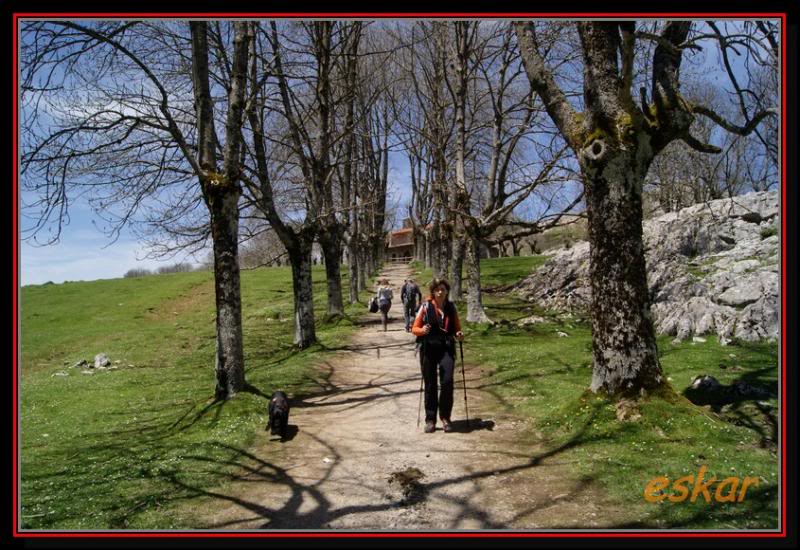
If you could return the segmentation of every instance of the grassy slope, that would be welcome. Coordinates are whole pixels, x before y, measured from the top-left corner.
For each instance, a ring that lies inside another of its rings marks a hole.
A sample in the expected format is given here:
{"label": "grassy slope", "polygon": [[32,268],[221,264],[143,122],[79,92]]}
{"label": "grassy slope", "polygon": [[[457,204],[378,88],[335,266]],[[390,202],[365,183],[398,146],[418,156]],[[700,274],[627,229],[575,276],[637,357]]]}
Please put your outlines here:
{"label": "grassy slope", "polygon": [[[192,497],[194,489],[212,487],[240,467],[249,447],[265,422],[266,397],[278,386],[300,396],[324,385],[324,374],[310,366],[353,329],[350,321],[318,326],[321,345],[298,354],[292,347],[291,279],[288,267],[243,272],[243,311],[248,391],[228,403],[212,403],[214,340],[213,289],[209,273],[174,274],[143,278],[27,287],[22,290],[22,503],[25,528],[168,528],[187,527],[169,512],[169,503]],[[546,437],[556,459],[572,463],[577,476],[600,483],[614,500],[630,507],[635,526],[715,527],[774,527],[777,512],[775,436],[776,400],[741,403],[719,415],[675,395],[653,398],[641,408],[642,420],[623,423],[616,421],[612,404],[585,392],[591,376],[591,335],[585,319],[558,317],[505,293],[486,293],[484,301],[494,320],[513,320],[537,313],[548,321],[523,329],[507,323],[491,327],[467,325],[466,362],[494,368],[482,391],[492,391],[522,415],[530,416],[537,430]],[[777,388],[777,345],[764,344],[721,347],[710,337],[706,343],[671,345],[666,337],[659,340],[662,366],[679,394],[696,374],[712,374],[725,384],[741,377]],[[695,474],[706,463],[712,476],[755,475],[762,481],[742,503],[646,503],[641,495],[648,479]],[[542,257],[484,260],[483,285],[492,289],[514,282],[543,262]],[[85,374],[65,367],[102,351],[120,362],[118,370]],[[324,311],[324,271],[314,273],[316,312]],[[419,268],[418,281],[427,282],[431,272]],[[364,310],[358,304],[348,311],[353,317]]]}
{"label": "grassy slope", "polygon": [[[275,387],[297,394],[310,393],[325,383],[312,367],[316,357],[342,340],[354,327],[347,318],[335,324],[318,324],[319,345],[298,353],[292,346],[293,327],[291,271],[285,267],[242,272],[244,342],[248,390],[229,402],[213,403],[215,342],[214,335],[213,283],[211,273],[186,273],[137,278],[23,287],[21,298],[22,336],[21,397],[22,512],[24,528],[172,528],[171,517],[158,513],[159,506],[191,496],[192,488],[211,487],[236,467],[237,461],[266,422],[266,402]],[[70,366],[83,357],[90,361],[97,352],[106,352],[119,369],[86,374]],[[315,310],[321,319],[325,310],[324,269],[315,267]],[[347,308],[350,319],[360,314],[365,308],[358,304]]]}

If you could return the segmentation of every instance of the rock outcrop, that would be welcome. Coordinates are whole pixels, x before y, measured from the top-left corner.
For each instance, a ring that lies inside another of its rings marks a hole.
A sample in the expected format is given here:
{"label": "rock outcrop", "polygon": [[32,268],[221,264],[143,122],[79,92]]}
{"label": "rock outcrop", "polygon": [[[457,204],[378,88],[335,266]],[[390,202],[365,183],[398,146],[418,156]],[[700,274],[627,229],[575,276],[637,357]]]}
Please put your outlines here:
{"label": "rock outcrop", "polygon": [[[777,338],[780,330],[779,312],[780,308],[779,292],[780,282],[779,198],[777,192],[760,192],[700,204],[646,221],[643,226],[652,313],[657,332],[682,340],[695,335],[716,334],[723,345],[735,338],[748,341]],[[581,241],[569,248],[554,250],[550,260],[516,286],[516,292],[546,308],[561,311],[588,310],[591,298],[589,283],[589,243]]]}

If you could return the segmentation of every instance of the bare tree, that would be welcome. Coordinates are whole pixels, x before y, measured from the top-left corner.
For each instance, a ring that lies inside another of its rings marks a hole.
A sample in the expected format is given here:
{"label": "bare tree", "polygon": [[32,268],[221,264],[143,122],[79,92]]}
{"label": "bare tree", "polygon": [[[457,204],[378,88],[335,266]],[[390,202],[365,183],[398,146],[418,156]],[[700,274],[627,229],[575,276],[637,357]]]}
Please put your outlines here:
{"label": "bare tree", "polygon": [[[328,290],[327,311],[329,316],[342,315],[343,307],[340,269],[343,248],[351,217],[357,215],[351,207],[361,188],[353,184],[354,179],[360,181],[361,165],[353,161],[353,150],[358,147],[358,140],[353,136],[354,128],[363,123],[359,113],[355,65],[362,26],[360,22],[271,22],[263,26],[257,24],[257,46],[250,60],[252,101],[246,111],[253,140],[247,156],[252,159],[253,170],[245,180],[249,196],[284,245],[292,268],[295,311],[295,343],[303,349],[316,341],[311,273],[313,242],[318,239],[324,256]],[[276,193],[276,186],[284,185],[280,193]]]}
{"label": "bare tree", "polygon": [[[696,150],[680,140],[672,141],[653,160],[645,182],[645,190],[657,197],[657,203],[665,213],[699,203],[724,197],[733,197],[749,190],[765,190],[777,185],[777,165],[762,140],[772,136],[772,132],[766,130],[759,138],[755,132],[746,136],[728,132],[710,119],[705,117],[696,117],[691,126],[690,133],[703,143],[716,143],[721,152],[715,154]],[[738,110],[725,99],[725,92],[720,87],[704,82],[699,82],[684,72],[683,94],[689,102],[705,105],[726,118],[735,118]]]}
{"label": "bare tree", "polygon": [[[451,88],[455,113],[456,137],[454,146],[455,186],[448,209],[462,227],[457,239],[466,250],[468,290],[467,295],[467,320],[474,322],[490,322],[482,303],[480,262],[481,250],[489,244],[491,237],[500,227],[504,227],[502,240],[512,240],[541,231],[556,224],[563,213],[575,206],[580,199],[580,194],[567,201],[554,201],[555,195],[568,195],[556,182],[568,179],[559,164],[567,152],[563,142],[546,123],[543,108],[535,102],[535,97],[527,83],[520,87],[525,72],[513,40],[513,30],[501,22],[482,31],[477,22],[455,22],[451,67],[455,74]],[[538,210],[528,220],[514,215],[516,209],[527,202],[537,202]],[[549,200],[545,200],[544,188],[551,188]],[[469,163],[472,167],[470,182],[467,176]]]}
{"label": "bare tree", "polygon": [[[151,201],[162,203],[177,200],[183,207],[201,197],[210,218],[209,232],[214,246],[217,319],[216,398],[230,398],[244,386],[237,245],[241,128],[246,62],[249,42],[246,22],[235,22],[231,69],[225,82],[211,84],[208,68],[209,47],[205,22],[182,23],[31,21],[23,26],[23,101],[25,105],[22,172],[23,185],[40,198],[28,206],[38,210],[33,237],[55,219],[57,240],[72,197],[88,192],[96,210],[112,215],[114,222],[111,232],[114,237]],[[224,139],[218,137],[215,128],[214,100],[225,105]],[[166,188],[177,186],[179,191],[171,197]],[[122,213],[113,215],[115,208],[121,208]]]}
{"label": "bare tree", "polygon": [[[746,111],[743,124],[731,123],[706,106],[690,103],[680,94],[680,67],[686,51],[697,47],[698,37],[691,37],[692,21],[668,21],[658,33],[637,31],[635,21],[585,21],[574,24],[580,39],[583,58],[583,112],[579,112],[569,101],[540,51],[534,22],[516,22],[514,26],[531,87],[541,97],[549,115],[579,160],[587,200],[592,298],[593,370],[591,390],[636,395],[642,389],[653,389],[661,385],[664,379],[658,359],[654,330],[650,314],[642,237],[642,192],[644,179],[655,156],[674,140],[682,140],[697,151],[718,152],[719,148],[703,143],[689,132],[696,115],[705,116],[732,133],[750,134],[771,111]],[[657,44],[651,58],[652,75],[649,104],[644,87],[640,92],[641,104],[635,103],[632,92],[635,45],[637,40],[653,40]]]}
{"label": "bare tree", "polygon": [[407,138],[414,174],[413,187],[415,209],[422,209],[416,212],[415,243],[424,242],[424,247],[425,261],[436,277],[449,275],[452,246],[452,219],[447,208],[452,196],[448,184],[448,154],[455,128],[455,120],[452,114],[452,97],[447,88],[447,64],[448,60],[447,41],[450,33],[446,23],[439,21],[417,23],[410,28],[408,39],[410,45],[404,70],[413,98],[404,114],[404,132],[421,135],[421,140],[411,137]]}

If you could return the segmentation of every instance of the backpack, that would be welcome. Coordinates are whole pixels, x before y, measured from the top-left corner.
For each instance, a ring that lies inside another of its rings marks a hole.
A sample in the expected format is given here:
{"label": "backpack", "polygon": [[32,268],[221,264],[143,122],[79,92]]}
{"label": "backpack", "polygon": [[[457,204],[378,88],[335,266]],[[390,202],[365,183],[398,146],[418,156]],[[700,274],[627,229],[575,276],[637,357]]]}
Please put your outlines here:
{"label": "backpack", "polygon": [[[451,335],[445,332],[440,324],[431,300],[427,300],[424,304],[425,310],[425,324],[429,324],[432,328],[431,332],[428,335],[416,337],[416,343],[417,347],[424,350],[427,345],[437,348],[441,348],[454,346],[454,341]],[[445,319],[451,311],[453,307],[452,303],[448,301],[444,307],[444,311]]]}
{"label": "backpack", "polygon": [[369,309],[370,313],[375,313],[377,312],[379,308],[378,304],[377,297],[374,297],[370,300],[369,305]]}
{"label": "backpack", "polygon": [[403,288],[401,294],[402,299],[404,304],[408,305],[412,305],[416,304],[417,294],[419,293],[419,289],[417,285],[410,283],[406,283]]}

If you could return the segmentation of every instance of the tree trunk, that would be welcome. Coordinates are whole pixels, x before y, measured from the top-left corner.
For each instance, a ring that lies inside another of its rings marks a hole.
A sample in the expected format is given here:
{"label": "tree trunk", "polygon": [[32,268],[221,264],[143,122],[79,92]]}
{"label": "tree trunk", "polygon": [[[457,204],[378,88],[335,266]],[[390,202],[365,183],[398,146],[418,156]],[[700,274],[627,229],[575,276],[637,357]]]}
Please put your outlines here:
{"label": "tree trunk", "polygon": [[327,291],[327,314],[329,317],[340,316],[344,314],[341,279],[341,252],[342,248],[340,228],[330,226],[323,230],[319,237],[319,241],[322,249],[326,273]]}
{"label": "tree trunk", "polygon": [[292,247],[288,249],[290,263],[292,267],[294,303],[295,331],[294,343],[302,349],[306,348],[316,342],[314,319],[313,290],[312,277],[312,241],[309,237],[300,236]]}
{"label": "tree trunk", "polygon": [[450,299],[455,302],[459,302],[463,300],[462,285],[462,274],[465,251],[465,237],[462,235],[454,238],[452,243],[451,268],[450,267],[451,277],[450,279],[451,285]]}
{"label": "tree trunk", "polygon": [[241,310],[240,272],[238,262],[238,207],[239,191],[235,187],[222,190],[210,198],[211,225],[213,242],[217,336],[215,372],[216,376],[215,395],[217,399],[229,399],[244,387],[244,367]]}
{"label": "tree trunk", "polygon": [[424,263],[427,263],[427,239],[423,233],[419,233],[416,237],[415,248],[415,259]]}
{"label": "tree trunk", "polygon": [[450,272],[452,251],[452,232],[448,223],[446,228],[443,224],[440,228],[439,255],[440,253],[440,277],[451,280],[451,276]]}
{"label": "tree trunk", "polygon": [[356,244],[354,239],[352,236],[347,246],[348,254],[349,291],[349,301],[351,304],[358,301],[359,285],[358,277],[359,261]]}
{"label": "tree trunk", "polygon": [[467,234],[466,239],[466,258],[468,283],[467,300],[467,321],[479,323],[490,323],[492,322],[486,314],[482,302],[482,295],[480,279],[480,270],[479,241]]}
{"label": "tree trunk", "polygon": [[590,247],[590,276],[592,295],[593,373],[591,388],[594,393],[602,390],[610,394],[623,393],[641,388],[651,389],[661,384],[663,376],[658,359],[654,329],[650,313],[642,234],[642,203],[641,192],[647,168],[646,160],[630,152],[601,151],[598,145],[594,153],[607,153],[610,158],[597,167],[589,170],[583,167],[586,190]]}
{"label": "tree trunk", "polygon": [[440,223],[435,220],[433,225],[429,242],[430,267],[434,278],[438,278],[442,276],[441,234],[441,230]]}
{"label": "tree trunk", "polygon": [[367,256],[365,252],[360,249],[357,253],[359,258],[357,272],[358,270],[358,288],[359,292],[365,290],[367,287],[367,281],[368,277],[367,272]]}
{"label": "tree trunk", "polygon": [[229,90],[223,173],[217,172],[216,146],[218,142],[215,129],[208,63],[209,55],[207,21],[191,21],[190,26],[192,41],[192,77],[196,116],[198,159],[201,191],[210,215],[213,248],[216,313],[216,352],[215,371],[216,379],[215,396],[218,400],[231,398],[245,386],[241,307],[241,295],[238,250],[239,200],[241,193],[239,186],[239,157],[249,37],[248,23],[240,22],[235,24],[234,59]]}
{"label": "tree trunk", "polygon": [[435,241],[435,233],[432,227],[428,234],[426,241],[426,247],[425,254],[426,252],[425,263],[426,267],[430,268],[434,277],[437,275],[437,271],[434,269],[435,253],[434,255]]}

